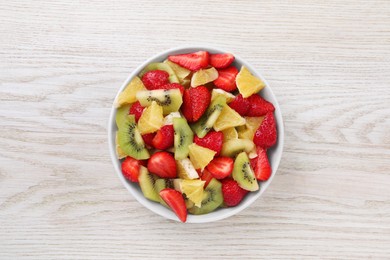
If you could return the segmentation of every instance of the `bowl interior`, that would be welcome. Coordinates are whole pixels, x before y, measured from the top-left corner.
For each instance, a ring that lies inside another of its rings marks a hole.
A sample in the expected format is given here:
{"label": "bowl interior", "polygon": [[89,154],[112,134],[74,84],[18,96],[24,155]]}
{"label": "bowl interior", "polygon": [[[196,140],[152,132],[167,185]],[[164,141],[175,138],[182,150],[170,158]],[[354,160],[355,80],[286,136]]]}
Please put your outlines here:
{"label": "bowl interior", "polygon": [[[278,139],[277,144],[268,150],[268,154],[272,169],[272,176],[265,182],[260,183],[260,190],[254,192],[250,192],[238,206],[229,208],[220,208],[213,212],[203,215],[194,215],[188,214],[187,223],[202,223],[214,221],[226,218],[235,214],[246,208],[258,198],[267,188],[270,184],[276,172],[279,165],[282,153],[284,140],[284,130],[283,121],[279,105],[271,89],[265,79],[249,64],[236,55],[233,65],[239,69],[242,65],[246,66],[255,76],[259,77],[265,82],[266,86],[261,92],[261,96],[275,105],[275,117],[277,125]],[[138,184],[126,180],[121,173],[121,167],[120,160],[117,159],[115,147],[115,136],[117,129],[115,122],[116,109],[113,103],[110,115],[108,130],[109,147],[111,158],[118,176],[123,184],[138,201],[147,208],[160,215],[169,219],[179,221],[175,214],[169,209],[155,202],[149,200],[144,197]],[[121,93],[134,76],[138,75],[141,70],[148,64],[152,62],[160,62],[164,60],[170,55],[188,53],[203,50],[213,53],[221,53],[226,51],[220,49],[200,46],[196,47],[181,47],[168,50],[156,55],[143,63],[135,70],[131,73],[118,91],[117,96]]]}

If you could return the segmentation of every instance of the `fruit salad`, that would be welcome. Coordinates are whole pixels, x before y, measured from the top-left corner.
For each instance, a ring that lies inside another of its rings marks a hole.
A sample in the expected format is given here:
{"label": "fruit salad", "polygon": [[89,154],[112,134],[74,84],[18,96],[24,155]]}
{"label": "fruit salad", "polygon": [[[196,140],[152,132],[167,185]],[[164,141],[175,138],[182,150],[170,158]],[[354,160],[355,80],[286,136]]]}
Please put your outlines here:
{"label": "fruit salad", "polygon": [[150,63],[135,77],[130,82],[117,98],[116,124],[118,129],[116,135],[116,151],[121,163],[122,173],[127,180],[138,184],[143,194],[146,198],[171,209],[183,223],[189,214],[207,214],[221,207],[234,207],[241,203],[247,194],[259,190],[262,182],[269,179],[272,172],[266,150],[276,144],[277,132],[273,104],[262,98],[261,91],[265,86],[264,82],[244,66],[240,67],[233,66],[234,56],[228,53],[211,54],[205,51],[168,56],[166,60],[158,63]]}

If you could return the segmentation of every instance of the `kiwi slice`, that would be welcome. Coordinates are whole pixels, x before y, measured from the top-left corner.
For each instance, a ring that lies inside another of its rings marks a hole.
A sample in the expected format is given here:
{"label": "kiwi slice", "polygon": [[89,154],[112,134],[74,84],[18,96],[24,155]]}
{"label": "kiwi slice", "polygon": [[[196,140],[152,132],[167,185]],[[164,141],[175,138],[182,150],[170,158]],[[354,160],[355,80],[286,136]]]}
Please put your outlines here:
{"label": "kiwi slice", "polygon": [[116,116],[115,121],[116,119],[116,124],[118,128],[119,129],[121,125],[123,125],[124,122],[128,121],[129,112],[131,105],[126,105],[117,109]]}
{"label": "kiwi slice", "polygon": [[180,117],[182,118],[173,118],[174,136],[175,159],[178,160],[186,159],[189,153],[189,147],[193,142],[193,135],[194,135],[185,118]]}
{"label": "kiwi slice", "polygon": [[255,191],[259,189],[259,186],[254,174],[254,173],[250,165],[250,162],[248,157],[246,153],[245,152],[241,152],[236,158],[234,164],[234,166],[232,176],[234,180],[236,180],[240,187],[246,190],[251,191]]}
{"label": "kiwi slice", "polygon": [[179,81],[174,71],[168,64],[164,63],[150,63],[140,72],[139,77],[142,77],[146,72],[154,70],[161,70],[166,71],[169,75],[169,82],[172,83],[179,83]]}
{"label": "kiwi slice", "polygon": [[[154,188],[159,195],[159,193],[160,191],[166,188],[173,188],[173,180],[169,179],[166,179],[160,178],[156,180],[155,179]],[[162,198],[160,196],[160,201],[158,202],[164,206],[168,207],[168,206]]]}
{"label": "kiwi slice", "polygon": [[238,154],[244,151],[248,153],[253,150],[255,146],[253,142],[253,141],[246,139],[231,139],[223,143],[223,148],[222,146],[221,154],[222,156],[233,157]]}
{"label": "kiwi slice", "polygon": [[214,124],[217,120],[223,108],[226,104],[226,98],[223,96],[217,96],[211,103],[205,113],[196,123],[192,125],[192,128],[199,138],[203,138],[212,128]]}
{"label": "kiwi slice", "polygon": [[187,211],[191,213],[192,214],[198,215],[202,214],[206,214],[213,211],[217,208],[223,203],[222,186],[220,182],[217,179],[213,178],[205,189],[204,192],[203,199],[201,203],[201,207],[194,206]]}
{"label": "kiwi slice", "polygon": [[163,108],[163,114],[168,115],[169,113],[178,111],[180,107],[183,102],[181,93],[179,89],[171,89],[169,90],[159,89],[157,90],[152,90],[138,91],[136,95],[137,100],[139,101],[142,106],[150,106],[154,100],[155,102]]}
{"label": "kiwi slice", "polygon": [[157,178],[158,177],[153,174],[149,173],[149,172],[146,167],[142,166],[140,166],[140,170],[138,180],[139,180],[139,184],[141,188],[142,192],[146,198],[153,201],[160,202],[161,199],[158,192],[156,191],[155,186],[155,182]]}
{"label": "kiwi slice", "polygon": [[120,147],[126,155],[130,156],[138,160],[147,159],[150,157],[149,153],[145,146],[144,142],[137,128],[134,115],[128,115],[127,120],[123,120],[120,124],[118,131],[118,142]]}

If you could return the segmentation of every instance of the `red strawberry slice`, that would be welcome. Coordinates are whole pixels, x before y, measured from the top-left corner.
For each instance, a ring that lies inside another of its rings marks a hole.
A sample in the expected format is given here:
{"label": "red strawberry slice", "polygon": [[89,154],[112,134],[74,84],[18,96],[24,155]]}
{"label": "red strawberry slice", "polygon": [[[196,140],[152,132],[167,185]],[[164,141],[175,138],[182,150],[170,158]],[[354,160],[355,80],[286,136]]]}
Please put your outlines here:
{"label": "red strawberry slice", "polygon": [[211,174],[214,178],[219,179],[223,179],[230,175],[232,173],[233,169],[234,161],[232,158],[228,157],[217,157],[212,160],[206,167],[206,168]]}
{"label": "red strawberry slice", "polygon": [[173,125],[165,125],[159,130],[158,131],[154,138],[152,142],[154,147],[157,149],[164,150],[169,148],[173,146],[174,144],[174,130]]}
{"label": "red strawberry slice", "polygon": [[209,63],[209,53],[205,51],[197,51],[199,52],[176,55],[172,55],[167,58],[172,62],[176,63],[179,65],[192,71],[196,71],[200,69],[208,67]]}
{"label": "red strawberry slice", "polygon": [[160,70],[151,70],[153,71],[149,71],[144,74],[141,79],[145,87],[149,90],[159,89],[162,86],[168,83],[169,83],[169,75],[166,71]]}
{"label": "red strawberry slice", "polygon": [[250,104],[250,107],[247,113],[247,116],[255,117],[260,116],[262,116],[269,112],[273,112],[275,109],[272,103],[269,102],[264,99],[260,96],[256,94],[255,94],[247,98]]}
{"label": "red strawberry slice", "polygon": [[222,192],[224,200],[224,204],[227,206],[235,206],[239,204],[248,192],[247,190],[241,188],[235,180],[229,178],[221,181],[222,185]]}
{"label": "red strawberry slice", "polygon": [[180,91],[183,96],[184,91],[184,87],[181,84],[177,83],[169,83],[164,85],[160,87],[159,88],[159,89],[163,89],[167,90],[172,89],[176,89],[176,88],[180,90]]}
{"label": "red strawberry slice", "polygon": [[153,148],[154,147],[153,142],[154,136],[155,138],[156,133],[148,133],[150,134],[146,134],[142,135],[142,137],[144,141],[145,144],[151,148]]}
{"label": "red strawberry slice", "polygon": [[271,168],[267,154],[266,149],[259,147],[257,147],[257,157],[250,160],[250,163],[253,170],[254,170],[255,176],[257,180],[264,181],[268,180],[271,175],[272,171]]}
{"label": "red strawberry slice", "polygon": [[233,66],[232,66],[225,69],[218,70],[218,78],[213,82],[216,87],[224,90],[228,92],[231,92],[237,89],[237,88],[235,80],[238,73],[238,69]]}
{"label": "red strawberry slice", "polygon": [[215,157],[216,156],[220,156],[219,155],[222,149],[223,139],[223,134],[224,133],[220,132],[210,131],[212,132],[207,133],[205,137],[201,138],[195,135],[194,140],[194,141],[196,144],[201,146],[215,151],[216,153]]}
{"label": "red strawberry slice", "polygon": [[161,190],[159,194],[160,196],[173,211],[182,222],[186,222],[188,212],[187,211],[184,199],[181,193],[180,192],[170,188],[166,188],[166,189]]}
{"label": "red strawberry slice", "polygon": [[206,169],[204,169],[202,173],[199,175],[201,180],[205,181],[204,188],[206,188],[211,180],[213,179],[213,177],[210,172]]}
{"label": "red strawberry slice", "polygon": [[211,54],[210,57],[210,65],[216,68],[217,69],[223,69],[229,67],[234,60],[235,59],[233,55],[229,53],[221,53],[217,54]]}
{"label": "red strawberry slice", "polygon": [[248,99],[247,98],[243,98],[241,94],[240,94],[236,96],[236,97],[233,101],[229,103],[229,106],[242,116],[246,116],[250,107],[250,103]]}
{"label": "red strawberry slice", "polygon": [[174,158],[170,153],[166,152],[162,151],[163,152],[157,152],[150,157],[148,161],[147,167],[149,171],[157,175],[162,178],[177,178],[176,163]]}
{"label": "red strawberry slice", "polygon": [[184,92],[183,99],[183,103],[181,108],[184,116],[188,122],[195,122],[203,115],[210,103],[211,95],[207,88],[204,86],[198,86],[198,87],[187,89]]}
{"label": "red strawberry slice", "polygon": [[268,148],[272,146],[276,143],[277,139],[276,123],[275,120],[274,116],[272,112],[268,112],[265,116],[261,124],[257,130],[256,130],[253,141],[256,145],[264,148]]}
{"label": "red strawberry slice", "polygon": [[132,105],[129,111],[129,114],[133,114],[135,117],[136,122],[138,122],[138,121],[142,114],[144,109],[143,105],[142,107],[139,101],[138,101],[133,104]]}
{"label": "red strawberry slice", "polygon": [[126,157],[124,161],[122,162],[121,166],[122,170],[122,174],[123,174],[125,178],[133,182],[138,182],[139,171],[141,163],[141,162],[131,157]]}

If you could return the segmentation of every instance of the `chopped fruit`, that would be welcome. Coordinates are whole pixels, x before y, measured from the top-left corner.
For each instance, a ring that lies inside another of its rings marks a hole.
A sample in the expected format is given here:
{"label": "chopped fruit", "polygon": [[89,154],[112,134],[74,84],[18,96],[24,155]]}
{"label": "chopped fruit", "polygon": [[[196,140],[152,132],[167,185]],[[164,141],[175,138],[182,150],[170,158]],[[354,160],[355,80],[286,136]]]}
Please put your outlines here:
{"label": "chopped fruit", "polygon": [[204,169],[204,170],[201,174],[200,179],[204,181],[205,181],[204,188],[206,188],[209,183],[213,178],[213,177],[210,172],[206,169]]}
{"label": "chopped fruit", "polygon": [[136,122],[138,122],[144,110],[144,108],[140,103],[138,100],[136,103],[135,101],[135,103],[131,105],[129,112],[129,114],[133,114],[135,117]]}
{"label": "chopped fruit", "polygon": [[191,180],[179,179],[175,179],[174,183],[175,185],[175,189],[186,195],[187,198],[193,202],[196,206],[200,207],[203,198],[203,194],[205,181],[199,180]]}
{"label": "chopped fruit", "polygon": [[130,109],[130,105],[125,105],[123,106],[118,108],[116,114],[115,118],[116,124],[118,128],[118,129],[122,127],[121,126],[129,120]]}
{"label": "chopped fruit", "polygon": [[218,71],[218,78],[213,82],[216,87],[224,90],[228,92],[231,92],[237,89],[236,82],[236,77],[238,73],[238,69],[232,66],[225,69],[219,70]]}
{"label": "chopped fruit", "polygon": [[248,153],[254,149],[255,145],[252,140],[242,139],[232,139],[225,142],[224,141],[223,145],[221,153],[222,156],[233,157],[237,154],[243,151],[247,152]]}
{"label": "chopped fruit", "polygon": [[214,99],[218,96],[222,96],[226,98],[226,103],[228,103],[232,102],[235,98],[236,97],[232,94],[221,89],[214,89],[216,88],[212,89],[211,97],[211,101],[216,100]]}
{"label": "chopped fruit", "polygon": [[186,222],[187,216],[187,211],[185,202],[183,197],[181,193],[175,190],[170,188],[167,188],[162,190],[159,194],[160,196],[164,201],[173,211],[182,222]]}
{"label": "chopped fruit", "polygon": [[265,86],[264,82],[260,79],[256,77],[244,66],[242,66],[242,67],[236,78],[236,83],[240,93],[241,93],[244,98],[246,98],[258,92],[264,88]]}
{"label": "chopped fruit", "polygon": [[248,99],[244,98],[243,98],[241,94],[240,94],[236,96],[236,97],[233,101],[229,103],[229,106],[242,116],[246,116],[250,108],[250,104],[251,105]]}
{"label": "chopped fruit", "polygon": [[162,178],[176,178],[177,176],[177,172],[175,159],[173,157],[170,153],[161,151],[163,152],[157,152],[152,155],[149,159],[147,165],[148,170],[153,173]]}
{"label": "chopped fruit", "polygon": [[179,66],[179,65],[168,60],[165,60],[164,63],[168,64],[172,69],[176,75],[179,80],[179,81],[182,85],[184,79],[188,76],[190,75],[191,71],[183,67]]}
{"label": "chopped fruit", "polygon": [[152,143],[155,148],[160,150],[164,150],[169,148],[173,146],[174,144],[174,130],[173,125],[166,125],[162,127],[158,131],[153,140]]}
{"label": "chopped fruit", "polygon": [[259,189],[259,186],[257,181],[254,175],[254,173],[250,165],[250,162],[248,157],[246,153],[245,152],[241,152],[236,158],[234,164],[233,172],[232,175],[233,179],[238,182],[239,186],[244,189],[250,191],[255,191]]}
{"label": "chopped fruit", "polygon": [[[155,180],[154,186],[155,192],[159,194],[163,189],[169,188],[173,188],[173,180],[171,179],[165,179],[159,178]],[[160,199],[159,203],[166,207],[169,207],[159,195]]]}
{"label": "chopped fruit", "polygon": [[127,156],[124,151],[120,148],[120,146],[118,142],[118,132],[116,132],[115,140],[116,146],[116,151],[117,157],[118,159],[122,159],[126,157]]}
{"label": "chopped fruit", "polygon": [[227,141],[232,139],[236,139],[238,138],[238,134],[235,128],[234,127],[230,127],[232,128],[229,128],[222,130],[223,135],[224,139],[223,137],[223,142],[227,142]]}
{"label": "chopped fruit", "polygon": [[188,122],[194,122],[198,120],[205,112],[210,103],[210,93],[207,88],[203,86],[198,86],[200,87],[192,88],[185,90],[183,98],[184,99],[182,109],[183,114],[186,118]]}
{"label": "chopped fruit", "polygon": [[201,138],[200,138],[196,136],[194,137],[194,141],[196,144],[201,146],[212,150],[216,152],[216,156],[219,156],[220,153],[222,148],[223,140],[223,133],[221,132],[217,132],[214,131],[207,133],[205,137]]}
{"label": "chopped fruit", "polygon": [[214,178],[219,179],[223,179],[227,177],[231,174],[233,170],[233,166],[234,162],[232,158],[228,157],[218,157],[214,159],[207,165],[206,169],[207,169],[211,174]]}
{"label": "chopped fruit", "polygon": [[198,215],[202,214],[206,214],[213,211],[219,207],[223,202],[222,189],[221,191],[222,185],[217,179],[213,178],[204,190],[203,201],[202,199],[201,205],[200,207],[194,206],[187,210],[192,214]]}
{"label": "chopped fruit", "polygon": [[264,117],[245,117],[246,122],[245,126],[241,127],[240,128],[238,131],[238,137],[241,138],[251,140],[253,140],[256,130],[258,129],[262,122]]}
{"label": "chopped fruit", "polygon": [[141,134],[146,134],[155,132],[160,129],[163,124],[163,107],[159,106],[154,100],[151,105],[145,109],[140,118],[138,123],[138,127]]}
{"label": "chopped fruit", "polygon": [[222,185],[222,192],[224,200],[225,205],[230,207],[238,205],[242,200],[248,192],[247,190],[241,188],[237,182],[235,180],[231,179],[226,179],[221,181]]}
{"label": "chopped fruit", "polygon": [[197,51],[199,52],[185,54],[173,55],[169,56],[168,59],[172,62],[192,71],[197,71],[197,70],[205,68],[209,66],[209,53],[205,51]]}
{"label": "chopped fruit", "polygon": [[153,201],[160,202],[160,197],[155,188],[155,182],[157,178],[158,177],[153,174],[149,173],[148,169],[144,166],[140,166],[140,169],[138,178],[140,187],[143,194],[146,198]]}
{"label": "chopped fruit", "polygon": [[256,145],[264,148],[268,148],[274,145],[275,145],[277,139],[277,135],[275,119],[273,114],[274,113],[270,112],[265,115],[265,116],[260,126],[256,131],[253,140]]}
{"label": "chopped fruit", "polygon": [[160,70],[153,70],[145,73],[142,77],[142,81],[147,90],[152,90],[159,89],[160,87],[169,83],[169,75],[166,71]]}
{"label": "chopped fruit", "polygon": [[172,89],[168,90],[158,89],[157,90],[145,91],[139,91],[136,95],[137,98],[142,106],[150,106],[154,100],[158,105],[162,106],[164,115],[166,115],[172,112],[177,112],[182,104],[183,100],[182,101],[182,96],[179,89]]}
{"label": "chopped fruit", "polygon": [[163,89],[167,90],[172,89],[179,89],[182,95],[183,95],[184,91],[184,87],[181,84],[177,83],[169,83],[167,84],[162,86],[158,89]]}
{"label": "chopped fruit", "polygon": [[142,137],[144,141],[145,144],[151,148],[154,148],[153,144],[153,140],[156,134],[154,133],[150,133],[148,134],[143,134]]}
{"label": "chopped fruit", "polygon": [[191,162],[188,158],[184,158],[184,159],[176,161],[177,165],[177,174],[180,179],[195,179],[199,178],[198,172],[195,169]]}
{"label": "chopped fruit", "polygon": [[195,169],[199,169],[203,170],[209,163],[213,158],[216,153],[216,152],[207,148],[198,145],[194,143],[190,145],[189,146],[189,156],[192,163]]}
{"label": "chopped fruit", "polygon": [[125,178],[133,182],[138,182],[138,179],[140,167],[140,162],[137,160],[131,157],[126,157],[126,159],[122,162],[121,166],[122,170],[122,174],[123,174]]}
{"label": "chopped fruit", "polygon": [[141,71],[139,76],[142,77],[143,77],[143,75],[150,71],[154,71],[158,70],[167,72],[169,75],[169,79],[168,77],[169,82],[174,83],[179,83],[179,81],[174,71],[168,64],[164,63],[151,63],[148,65]]}
{"label": "chopped fruit", "polygon": [[234,60],[234,56],[232,54],[228,53],[220,53],[218,54],[211,54],[210,57],[210,65],[218,69],[223,69],[229,67]]}
{"label": "chopped fruit", "polygon": [[253,170],[254,170],[255,176],[257,180],[264,181],[268,180],[271,175],[272,172],[266,150],[264,148],[258,147],[257,150],[257,157],[250,160],[251,165]]}
{"label": "chopped fruit", "polygon": [[218,77],[218,71],[213,67],[211,67],[207,69],[201,69],[194,73],[191,80],[191,87],[195,87],[203,85],[213,81],[217,79]]}
{"label": "chopped fruit", "polygon": [[193,143],[193,137],[194,135],[192,131],[185,118],[173,118],[174,136],[175,158],[177,160],[186,159],[189,153],[189,145]]}
{"label": "chopped fruit", "polygon": [[244,125],[246,120],[242,117],[235,111],[228,106],[224,106],[217,120],[214,124],[213,127],[216,131],[220,131],[229,128]]}
{"label": "chopped fruit", "polygon": [[131,104],[137,101],[136,98],[136,93],[141,90],[145,90],[145,87],[140,78],[136,76],[137,77],[134,77],[126,87],[119,95],[116,103],[118,107],[119,107],[125,104]]}
{"label": "chopped fruit", "polygon": [[180,118],[182,117],[180,113],[178,112],[173,112],[171,113],[166,116],[165,115],[164,121],[164,125],[173,125],[173,118]]}
{"label": "chopped fruit", "polygon": [[263,116],[269,112],[273,112],[275,109],[273,105],[269,102],[267,101],[257,94],[253,94],[252,96],[248,97],[248,101],[250,102],[250,107],[247,113],[247,117],[248,116],[254,117]]}

